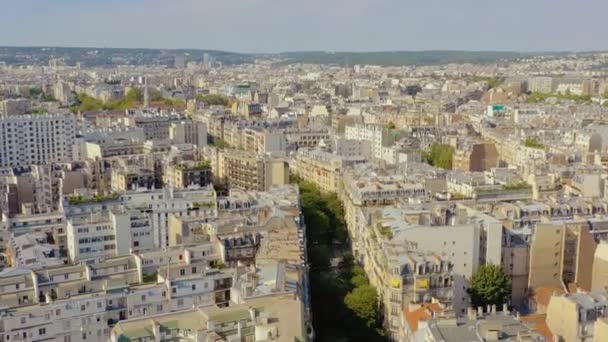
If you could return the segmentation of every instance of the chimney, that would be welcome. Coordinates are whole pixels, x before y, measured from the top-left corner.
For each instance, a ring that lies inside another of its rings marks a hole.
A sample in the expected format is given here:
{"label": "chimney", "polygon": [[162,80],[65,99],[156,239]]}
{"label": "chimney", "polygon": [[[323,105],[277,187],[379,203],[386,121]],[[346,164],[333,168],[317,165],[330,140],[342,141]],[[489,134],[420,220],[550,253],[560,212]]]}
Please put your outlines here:
{"label": "chimney", "polygon": [[160,336],[161,338],[160,331],[160,325],[157,321],[153,320],[152,323],[153,333],[155,340],[159,340]]}
{"label": "chimney", "polygon": [[469,320],[475,320],[477,317],[475,309],[473,307],[469,307],[467,310],[467,315]]}
{"label": "chimney", "polygon": [[250,306],[249,311],[250,318],[253,324],[257,323],[256,322],[256,312],[254,308]]}
{"label": "chimney", "polygon": [[491,309],[492,315],[496,315],[497,311],[497,308],[495,304],[492,304]]}
{"label": "chimney", "polygon": [[207,323],[207,330],[208,332],[212,332],[215,331],[215,322],[212,320],[208,320]]}
{"label": "chimney", "polygon": [[486,313],[490,314],[492,310],[492,305],[488,304],[486,309]]}

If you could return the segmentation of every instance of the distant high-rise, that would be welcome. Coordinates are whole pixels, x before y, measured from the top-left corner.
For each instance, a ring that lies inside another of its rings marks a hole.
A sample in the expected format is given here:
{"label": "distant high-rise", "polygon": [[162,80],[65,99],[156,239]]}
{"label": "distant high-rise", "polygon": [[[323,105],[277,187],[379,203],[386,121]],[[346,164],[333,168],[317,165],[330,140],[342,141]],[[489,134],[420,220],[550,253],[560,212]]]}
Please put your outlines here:
{"label": "distant high-rise", "polygon": [[148,78],[149,77],[145,76],[144,81],[144,108],[148,108],[149,106],[149,95],[148,82]]}
{"label": "distant high-rise", "polygon": [[209,53],[204,53],[203,58],[203,66],[206,68],[210,68],[213,62],[212,57]]}
{"label": "distant high-rise", "polygon": [[177,69],[183,69],[186,67],[187,59],[187,55],[185,54],[176,54],[174,58],[174,67]]}

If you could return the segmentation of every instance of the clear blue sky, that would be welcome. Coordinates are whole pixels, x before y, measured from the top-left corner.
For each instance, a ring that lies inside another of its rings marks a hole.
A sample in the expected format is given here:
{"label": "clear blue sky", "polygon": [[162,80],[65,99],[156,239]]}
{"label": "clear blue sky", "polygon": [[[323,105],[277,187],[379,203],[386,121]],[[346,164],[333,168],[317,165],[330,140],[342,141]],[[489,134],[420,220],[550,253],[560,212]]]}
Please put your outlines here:
{"label": "clear blue sky", "polygon": [[0,45],[21,46],[63,46],[189,48],[217,49],[242,52],[271,52],[303,50],[368,51],[389,50],[417,50],[440,49],[540,51],[557,50],[608,50],[608,27],[605,23],[608,10],[608,1],[603,0],[292,0],[0,0]]}

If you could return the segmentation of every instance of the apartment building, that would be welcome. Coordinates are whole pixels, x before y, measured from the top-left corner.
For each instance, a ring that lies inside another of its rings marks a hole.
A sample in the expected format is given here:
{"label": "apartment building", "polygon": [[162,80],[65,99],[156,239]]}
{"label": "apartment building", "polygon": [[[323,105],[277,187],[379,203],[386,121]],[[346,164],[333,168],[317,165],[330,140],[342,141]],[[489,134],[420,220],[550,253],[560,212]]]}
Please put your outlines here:
{"label": "apartment building", "polygon": [[594,237],[590,232],[587,222],[579,220],[572,221],[540,223],[536,225],[535,231],[530,246],[530,273],[528,283],[529,288],[533,289],[537,287],[546,286],[564,288],[572,284],[584,290],[590,290],[592,278],[592,267],[596,244]]}
{"label": "apartment building", "polygon": [[608,290],[608,274],[604,270],[608,269],[608,244],[605,240],[600,242],[597,246],[594,254],[592,272],[592,278],[591,291],[595,291]]}
{"label": "apartment building", "polygon": [[234,150],[218,150],[216,159],[215,168],[213,171],[216,178],[223,181],[230,187],[246,190],[265,191],[269,190],[273,186],[289,184],[289,168],[287,162],[282,159],[272,158],[246,152]]}
{"label": "apartment building", "polygon": [[16,99],[6,99],[0,102],[0,117],[16,115],[22,115],[26,114],[31,113],[31,100],[23,98]]}
{"label": "apartment building", "polygon": [[453,159],[453,170],[470,171],[487,171],[498,166],[499,156],[494,144],[473,144],[473,145],[462,148],[455,151]]}
{"label": "apartment building", "polygon": [[383,147],[389,146],[394,143],[394,136],[384,127],[379,125],[363,124],[355,124],[345,126],[345,138],[351,139],[370,141],[372,158],[380,160],[383,159]]}
{"label": "apartment building", "polygon": [[111,342],[152,340],[157,341],[169,341],[177,339],[181,341],[224,340],[231,340],[236,339],[248,341],[256,341],[264,339],[270,339],[280,341],[308,341],[307,328],[303,323],[302,303],[286,294],[274,295],[251,299],[244,303],[231,306],[227,308],[207,307],[199,307],[162,315],[152,316],[146,319],[136,319],[119,322],[112,330],[111,337]]}
{"label": "apartment building", "polygon": [[175,144],[192,144],[198,147],[207,146],[207,127],[205,123],[199,120],[182,120],[170,123],[169,132],[169,137],[173,142]]}
{"label": "apartment building", "polygon": [[313,149],[301,148],[297,153],[295,158],[294,167],[295,173],[304,180],[311,182],[318,186],[324,192],[333,192],[337,193],[341,184],[341,174],[344,169],[359,163],[364,163],[368,160],[361,156],[344,157],[325,151],[318,149]]}
{"label": "apartment building", "polygon": [[176,189],[182,189],[192,185],[206,186],[208,184],[212,182],[212,177],[213,177],[211,164],[203,161],[181,161],[177,163],[170,163],[166,162],[163,167],[164,168],[163,177],[163,183],[166,187],[170,187]]}
{"label": "apartment building", "polygon": [[0,127],[1,131],[0,140],[0,167],[8,166],[12,167],[25,166],[36,164],[71,161],[72,151],[75,135],[75,117],[71,114],[42,114],[38,115],[26,115],[5,117],[0,119]]}
{"label": "apartment building", "polygon": [[130,220],[128,214],[109,211],[108,213],[96,213],[89,216],[68,218],[66,231],[68,256],[71,263],[85,262],[130,254],[131,243]]}
{"label": "apartment building", "polygon": [[550,300],[547,311],[546,320],[547,325],[557,340],[578,342],[589,341],[602,341],[594,337],[596,323],[602,324],[602,321],[606,319],[608,312],[608,294],[605,290],[596,292],[567,294],[561,295],[553,295]]}
{"label": "apartment building", "polygon": [[160,183],[156,176],[155,170],[137,165],[131,165],[123,167],[113,167],[111,171],[111,191],[122,191],[133,190],[140,188],[152,189],[161,184]]}
{"label": "apartment building", "polygon": [[[212,186],[209,185],[205,187],[192,186],[185,189],[176,190],[168,188],[161,189],[129,191],[111,196],[99,197],[84,197],[70,203],[64,203],[64,210],[67,217],[88,216],[92,213],[98,213],[123,207],[128,210],[136,211],[149,217],[154,239],[154,248],[168,246],[168,224],[170,215],[181,216],[198,216],[213,217],[217,215],[216,194]],[[204,202],[206,205],[196,205]]]}

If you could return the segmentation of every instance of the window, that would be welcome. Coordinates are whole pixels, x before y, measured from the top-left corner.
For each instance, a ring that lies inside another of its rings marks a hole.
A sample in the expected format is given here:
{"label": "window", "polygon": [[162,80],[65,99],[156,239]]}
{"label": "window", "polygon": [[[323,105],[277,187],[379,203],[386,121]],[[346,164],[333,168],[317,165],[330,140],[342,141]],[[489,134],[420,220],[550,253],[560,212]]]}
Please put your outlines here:
{"label": "window", "polygon": [[196,284],[192,284],[191,288],[192,288],[193,291],[196,290]]}
{"label": "window", "polygon": [[38,332],[40,336],[41,335],[45,335],[46,333],[46,329],[44,328],[40,328]]}
{"label": "window", "polygon": [[185,275],[185,269],[181,269],[180,271],[180,275],[183,276]]}
{"label": "window", "polygon": [[175,294],[176,292],[176,287],[173,287],[172,289],[172,293]]}
{"label": "window", "polygon": [[85,311],[86,307],[85,305],[81,305],[81,311]]}
{"label": "window", "polygon": [[192,274],[196,274],[197,270],[197,268],[196,267],[192,267]]}

